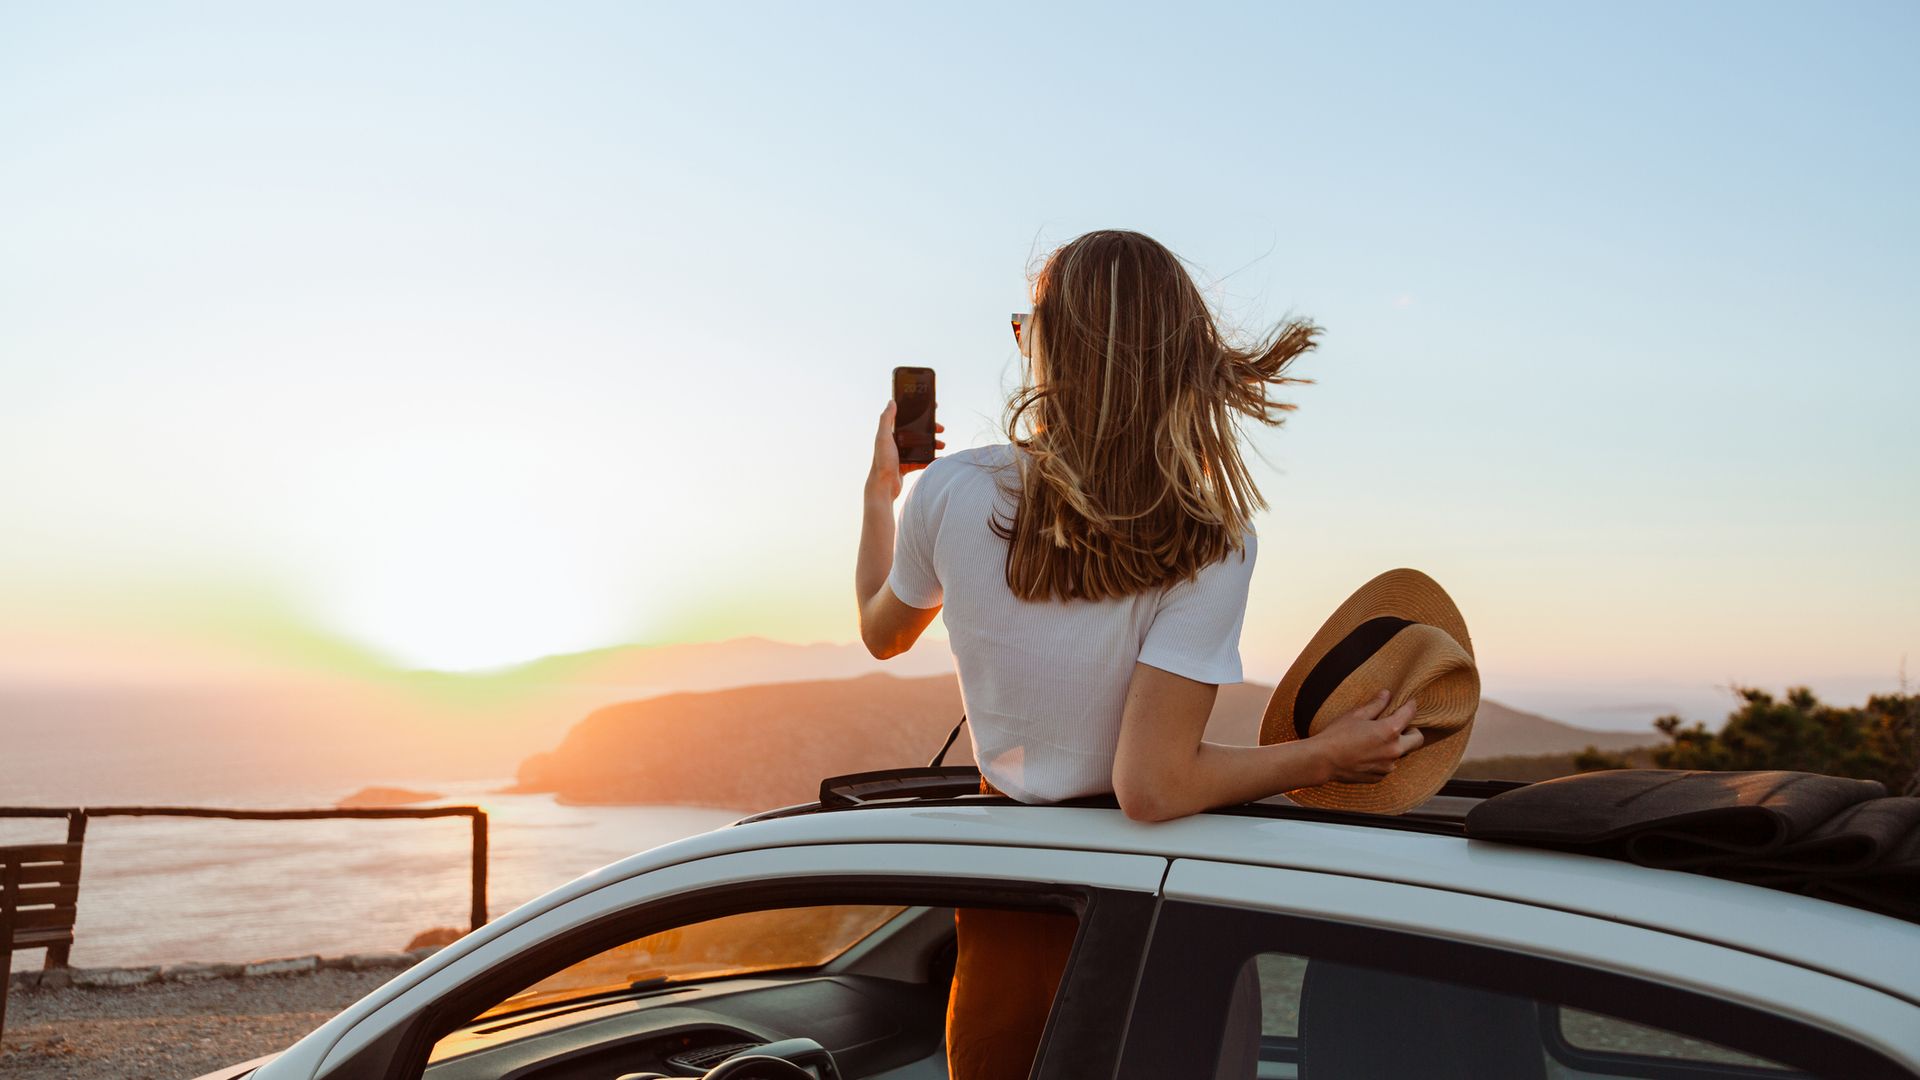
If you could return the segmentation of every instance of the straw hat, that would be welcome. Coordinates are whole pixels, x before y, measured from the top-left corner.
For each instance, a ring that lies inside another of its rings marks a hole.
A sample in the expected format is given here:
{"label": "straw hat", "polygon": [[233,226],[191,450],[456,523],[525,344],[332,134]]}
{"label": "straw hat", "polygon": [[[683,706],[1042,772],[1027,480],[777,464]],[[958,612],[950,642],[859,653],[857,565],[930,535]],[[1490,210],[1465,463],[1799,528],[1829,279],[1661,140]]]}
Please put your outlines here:
{"label": "straw hat", "polygon": [[1465,621],[1450,598],[1436,582],[1417,570],[1402,568],[1380,574],[1352,594],[1320,628],[1274,690],[1263,719],[1262,745],[1300,740],[1317,733],[1354,708],[1368,703],[1382,688],[1391,692],[1384,714],[1399,708],[1409,697],[1417,699],[1417,712],[1409,726],[1423,730],[1424,744],[1400,758],[1387,776],[1372,784],[1334,782],[1287,793],[1292,801],[1312,807],[1397,814],[1414,808],[1437,792],[1457,767],[1466,746],[1479,700],[1479,678]]}

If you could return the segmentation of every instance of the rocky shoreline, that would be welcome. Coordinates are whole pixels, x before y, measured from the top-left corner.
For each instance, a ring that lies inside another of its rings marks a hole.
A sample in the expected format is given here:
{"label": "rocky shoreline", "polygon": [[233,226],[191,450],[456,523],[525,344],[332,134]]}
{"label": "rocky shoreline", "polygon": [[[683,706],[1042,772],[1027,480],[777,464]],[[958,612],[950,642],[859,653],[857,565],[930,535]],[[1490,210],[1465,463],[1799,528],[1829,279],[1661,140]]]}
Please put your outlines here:
{"label": "rocky shoreline", "polygon": [[183,963],[170,965],[21,971],[12,973],[6,1030],[0,1048],[0,1072],[10,1080],[52,1080],[77,1076],[110,1076],[181,1080],[281,1050],[386,981],[443,947],[434,944],[403,952],[273,958],[249,963]]}
{"label": "rocky shoreline", "polygon": [[269,959],[250,962],[195,962],[125,967],[69,968],[16,971],[9,976],[12,992],[39,989],[100,989],[132,987],[160,983],[190,983],[221,979],[243,979],[309,973],[322,970],[395,971],[408,968],[444,946],[420,947],[406,952],[353,954],[334,957],[312,955]]}

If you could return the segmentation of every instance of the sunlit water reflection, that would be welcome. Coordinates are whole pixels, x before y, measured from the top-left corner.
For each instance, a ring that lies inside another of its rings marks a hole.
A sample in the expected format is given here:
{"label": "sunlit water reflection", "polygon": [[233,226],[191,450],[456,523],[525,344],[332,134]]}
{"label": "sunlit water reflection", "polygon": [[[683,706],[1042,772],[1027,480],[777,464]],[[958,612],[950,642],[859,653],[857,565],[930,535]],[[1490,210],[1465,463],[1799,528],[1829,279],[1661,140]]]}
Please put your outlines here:
{"label": "sunlit water reflection", "polygon": [[[91,821],[87,832],[73,963],[77,966],[114,966],[399,950],[418,932],[435,926],[466,927],[470,902],[470,825],[465,817],[439,819],[248,821],[167,818],[104,818]],[[589,807],[558,805],[550,795],[495,795],[496,783],[421,784],[448,797],[435,803],[478,803],[490,813],[489,910],[494,916],[590,870],[649,848],[724,825],[740,816],[737,812],[679,807]],[[0,820],[0,844],[63,840],[64,821]],[[345,793],[331,788],[326,791],[289,792],[274,800],[199,800],[201,805],[324,807]],[[39,967],[42,952],[17,954],[15,968]]]}

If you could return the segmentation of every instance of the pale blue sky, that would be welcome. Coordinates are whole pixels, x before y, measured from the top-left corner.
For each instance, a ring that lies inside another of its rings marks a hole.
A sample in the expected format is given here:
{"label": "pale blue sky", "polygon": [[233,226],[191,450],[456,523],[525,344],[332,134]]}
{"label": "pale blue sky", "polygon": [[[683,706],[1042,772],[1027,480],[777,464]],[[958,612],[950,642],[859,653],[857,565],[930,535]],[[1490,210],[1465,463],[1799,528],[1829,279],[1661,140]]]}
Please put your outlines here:
{"label": "pale blue sky", "polygon": [[1250,676],[1273,680],[1338,599],[1381,568],[1417,565],[1449,587],[1474,628],[1490,695],[1546,700],[1553,687],[1754,682],[1891,688],[1903,652],[1920,661],[1920,382],[1919,9],[1912,5],[988,7],[572,4],[547,5],[0,5],[0,409],[0,629],[15,648],[59,622],[66,637],[179,628],[233,598],[409,663],[466,666],[618,641],[738,636],[849,640],[859,481],[893,364],[935,366],[950,446],[996,441],[1000,400],[1016,374],[1005,314],[1024,307],[1028,261],[1090,227],[1143,229],[1186,257],[1225,312],[1256,331],[1290,310],[1327,328],[1287,429],[1254,436],[1270,501],[1245,644]]}

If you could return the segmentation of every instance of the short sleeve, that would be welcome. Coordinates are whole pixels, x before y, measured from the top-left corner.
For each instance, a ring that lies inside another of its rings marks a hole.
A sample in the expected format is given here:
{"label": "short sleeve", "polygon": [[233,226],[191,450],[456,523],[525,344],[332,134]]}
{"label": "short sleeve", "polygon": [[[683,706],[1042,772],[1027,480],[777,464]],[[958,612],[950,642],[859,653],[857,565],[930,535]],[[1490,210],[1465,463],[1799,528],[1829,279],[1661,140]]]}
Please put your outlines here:
{"label": "short sleeve", "polygon": [[1196,578],[1176,584],[1165,591],[1138,658],[1139,662],[1200,682],[1215,684],[1237,683],[1244,679],[1238,646],[1245,615],[1250,579],[1257,553],[1256,538],[1248,532],[1243,553],[1233,553],[1201,569]]}
{"label": "short sleeve", "polygon": [[924,494],[926,475],[923,471],[921,479],[908,494],[902,508],[896,532],[893,561],[887,583],[896,597],[911,608],[928,609],[942,606],[943,589],[935,571],[933,556],[933,537],[927,521],[926,506],[930,493]]}

